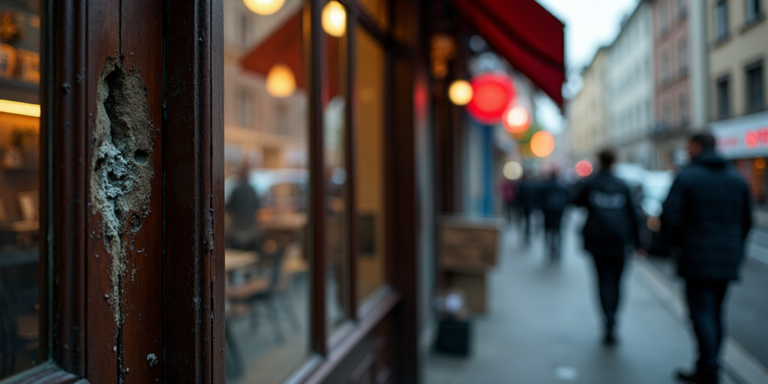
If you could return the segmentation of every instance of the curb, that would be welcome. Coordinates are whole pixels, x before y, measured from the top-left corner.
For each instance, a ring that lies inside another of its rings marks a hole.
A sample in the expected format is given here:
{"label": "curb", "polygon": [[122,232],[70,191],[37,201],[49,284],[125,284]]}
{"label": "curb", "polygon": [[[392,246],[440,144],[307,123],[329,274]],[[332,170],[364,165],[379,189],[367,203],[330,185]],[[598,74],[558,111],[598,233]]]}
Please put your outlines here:
{"label": "curb", "polygon": [[[687,329],[689,325],[686,307],[678,289],[675,284],[654,267],[650,262],[644,259],[635,259],[639,274],[635,275],[648,290],[675,319],[681,325]],[[734,383],[741,384],[759,384],[768,383],[768,369],[747,352],[741,345],[728,336],[724,342],[723,363],[723,370]]]}

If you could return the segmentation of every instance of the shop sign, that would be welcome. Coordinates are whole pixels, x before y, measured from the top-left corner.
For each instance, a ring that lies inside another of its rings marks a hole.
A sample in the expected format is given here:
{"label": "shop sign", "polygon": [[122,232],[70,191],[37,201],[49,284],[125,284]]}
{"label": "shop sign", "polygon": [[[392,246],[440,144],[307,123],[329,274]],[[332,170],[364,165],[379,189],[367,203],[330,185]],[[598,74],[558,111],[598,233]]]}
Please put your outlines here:
{"label": "shop sign", "polygon": [[757,157],[758,156],[768,156],[768,111],[734,119],[712,123],[712,133],[716,136],[718,150],[726,157],[732,159]]}

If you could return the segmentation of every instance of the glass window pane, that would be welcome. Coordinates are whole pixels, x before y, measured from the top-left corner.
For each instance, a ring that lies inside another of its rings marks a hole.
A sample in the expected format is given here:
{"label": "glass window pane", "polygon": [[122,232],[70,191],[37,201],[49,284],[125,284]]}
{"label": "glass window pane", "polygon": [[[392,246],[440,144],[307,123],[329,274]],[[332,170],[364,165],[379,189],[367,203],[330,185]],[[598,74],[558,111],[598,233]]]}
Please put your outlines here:
{"label": "glass window pane", "polygon": [[326,312],[329,335],[349,318],[349,270],[348,266],[349,254],[347,247],[348,241],[348,200],[347,165],[348,161],[345,150],[347,132],[346,121],[346,99],[345,95],[346,81],[347,40],[346,31],[339,37],[324,33],[325,49],[325,67],[323,102],[325,169],[325,178],[327,207],[325,220],[327,269],[326,274]]}
{"label": "glass window pane", "polygon": [[360,2],[363,6],[364,10],[371,15],[381,28],[386,30],[388,28],[389,6],[389,0],[360,0]]}
{"label": "glass window pane", "polygon": [[39,1],[20,1],[0,0],[0,90],[0,379],[31,368],[40,363],[39,348],[39,319],[40,315],[39,296],[39,231],[40,128],[39,86],[40,76],[40,31],[41,25]]}
{"label": "glass window pane", "polygon": [[283,381],[309,357],[310,310],[308,269],[312,255],[307,248],[306,236],[309,188],[308,165],[308,113],[309,95],[306,77],[307,65],[305,33],[308,29],[304,18],[305,4],[303,0],[270,1],[226,0],[224,6],[225,186],[226,210],[225,236],[226,301],[226,370],[228,383],[278,383]]}
{"label": "glass window pane", "polygon": [[356,152],[356,197],[358,220],[358,242],[359,246],[357,263],[358,285],[358,301],[363,302],[385,283],[386,269],[386,251],[385,230],[386,226],[384,148],[385,143],[384,130],[384,94],[385,54],[381,43],[363,28],[358,27],[356,33],[356,120],[355,124]]}

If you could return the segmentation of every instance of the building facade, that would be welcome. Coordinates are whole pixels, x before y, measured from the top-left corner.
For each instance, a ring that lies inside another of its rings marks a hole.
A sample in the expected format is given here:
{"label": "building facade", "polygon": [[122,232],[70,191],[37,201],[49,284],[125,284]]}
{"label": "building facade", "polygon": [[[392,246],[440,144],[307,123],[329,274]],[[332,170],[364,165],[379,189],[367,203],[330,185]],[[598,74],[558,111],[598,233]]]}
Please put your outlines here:
{"label": "building facade", "polygon": [[654,160],[654,147],[649,135],[653,125],[654,109],[654,58],[652,24],[652,7],[648,1],[641,1],[632,13],[623,21],[621,30],[607,55],[607,96],[610,101],[608,105],[608,139],[618,152],[620,161],[627,162],[640,163],[650,167]]}
{"label": "building facade", "polygon": [[596,53],[592,61],[582,73],[582,88],[569,105],[569,128],[571,157],[574,162],[591,159],[601,148],[608,145],[608,107],[606,97],[607,76],[606,71],[606,62],[610,47],[601,47]]}
{"label": "building facade", "polygon": [[652,0],[654,26],[653,30],[655,66],[654,86],[655,90],[654,105],[654,124],[651,136],[655,144],[655,158],[651,166],[658,169],[673,169],[676,164],[682,163],[685,157],[686,138],[690,130],[691,120],[690,94],[691,86],[689,79],[690,65],[690,51],[688,14],[689,6],[688,0]]}
{"label": "building facade", "polygon": [[706,2],[709,52],[709,116],[712,129],[718,138],[719,148],[727,157],[734,160],[740,170],[749,180],[754,197],[760,202],[766,202],[766,191],[765,165],[768,154],[768,96],[768,84],[765,65],[768,58],[768,45],[765,38],[768,34],[768,24],[765,20],[768,3],[764,0],[735,1],[731,0],[711,0]]}

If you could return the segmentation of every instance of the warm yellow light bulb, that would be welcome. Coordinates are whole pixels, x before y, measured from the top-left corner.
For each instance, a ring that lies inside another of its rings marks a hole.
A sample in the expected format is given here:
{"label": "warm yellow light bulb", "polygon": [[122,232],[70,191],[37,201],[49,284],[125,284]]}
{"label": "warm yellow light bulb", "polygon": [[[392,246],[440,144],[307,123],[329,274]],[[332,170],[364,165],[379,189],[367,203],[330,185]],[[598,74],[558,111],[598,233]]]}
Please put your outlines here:
{"label": "warm yellow light bulb", "polygon": [[40,105],[18,102],[7,100],[0,100],[0,112],[36,117],[40,117],[41,112]]}
{"label": "warm yellow light bulb", "polygon": [[296,88],[296,82],[295,77],[291,69],[287,66],[279,63],[271,68],[268,74],[266,84],[267,90],[273,97],[283,98],[292,95]]}
{"label": "warm yellow light bulb", "polygon": [[321,17],[322,25],[325,32],[334,37],[342,37],[346,32],[346,11],[343,5],[337,1],[330,1],[323,9]]}
{"label": "warm yellow light bulb", "polygon": [[251,11],[256,14],[265,16],[274,14],[281,9],[285,2],[285,0],[243,0],[247,8]]}
{"label": "warm yellow light bulb", "polygon": [[454,104],[462,106],[468,104],[472,99],[473,95],[473,91],[472,87],[468,81],[462,80],[456,80],[450,85],[449,90],[449,98]]}

